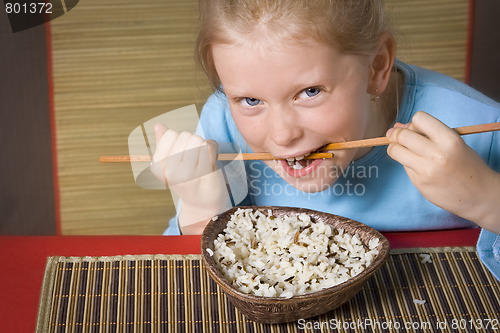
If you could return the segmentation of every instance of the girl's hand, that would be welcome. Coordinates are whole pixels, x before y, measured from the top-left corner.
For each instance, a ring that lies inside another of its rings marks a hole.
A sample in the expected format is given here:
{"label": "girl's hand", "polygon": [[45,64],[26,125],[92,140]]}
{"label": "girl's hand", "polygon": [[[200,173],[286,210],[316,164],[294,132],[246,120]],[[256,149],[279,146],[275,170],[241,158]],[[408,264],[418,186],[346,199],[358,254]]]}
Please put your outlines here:
{"label": "girl's hand", "polygon": [[180,213],[178,214],[179,224],[183,234],[200,233],[210,218],[220,213],[230,207],[230,199],[222,171],[216,167],[216,159],[218,148],[217,143],[212,140],[206,141],[199,136],[188,132],[178,133],[160,124],[155,125],[156,149],[151,166],[152,173],[161,180],[165,181],[166,186],[173,192],[182,199],[182,205]]}
{"label": "girl's hand", "polygon": [[498,222],[500,190],[500,175],[491,169],[462,139],[457,133],[435,118],[423,112],[419,112],[414,115],[412,123],[404,125],[398,123],[386,133],[391,143],[388,148],[388,155],[403,165],[410,179],[426,199],[438,206],[457,215],[476,223],[489,230],[499,232],[500,226]]}

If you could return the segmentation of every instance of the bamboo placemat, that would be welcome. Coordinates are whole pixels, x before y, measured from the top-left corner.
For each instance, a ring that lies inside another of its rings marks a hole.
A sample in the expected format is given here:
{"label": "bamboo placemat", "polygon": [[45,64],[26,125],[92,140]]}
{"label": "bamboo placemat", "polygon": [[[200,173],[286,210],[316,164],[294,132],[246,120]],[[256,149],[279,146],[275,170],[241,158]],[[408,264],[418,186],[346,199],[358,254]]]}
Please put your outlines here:
{"label": "bamboo placemat", "polygon": [[430,256],[430,261],[422,258],[422,252],[393,251],[388,261],[368,282],[362,290],[346,304],[326,314],[302,321],[273,325],[261,324],[248,320],[234,307],[207,274],[199,255],[151,255],[104,257],[52,257],[48,259],[41,298],[37,327],[37,332],[309,332],[363,332],[396,331],[383,329],[400,327],[402,332],[489,332],[496,326],[499,330],[500,306],[500,284],[480,262],[473,248],[435,248],[423,250]]}

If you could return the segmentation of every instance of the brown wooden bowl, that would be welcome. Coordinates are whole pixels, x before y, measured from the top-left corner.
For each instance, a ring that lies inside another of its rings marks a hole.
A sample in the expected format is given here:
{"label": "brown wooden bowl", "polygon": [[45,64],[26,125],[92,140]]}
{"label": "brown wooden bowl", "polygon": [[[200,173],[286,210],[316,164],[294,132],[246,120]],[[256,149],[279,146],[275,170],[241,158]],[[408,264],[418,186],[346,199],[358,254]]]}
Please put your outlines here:
{"label": "brown wooden bowl", "polygon": [[[276,323],[289,322],[316,316],[327,312],[343,304],[353,297],[363,286],[367,279],[377,271],[387,259],[389,254],[389,244],[386,238],[379,232],[368,226],[353,220],[339,216],[312,210],[297,208],[261,206],[253,206],[249,207],[236,207],[220,214],[216,220],[211,220],[203,231],[201,241],[201,251],[204,264],[210,276],[220,287],[233,305],[241,311],[247,318],[257,322],[266,323]],[[378,254],[369,267],[356,276],[338,285],[318,291],[289,298],[256,296],[239,291],[228,282],[219,271],[213,259],[206,250],[210,248],[213,252],[214,240],[218,234],[223,231],[232,214],[239,208],[260,211],[265,214],[270,209],[275,217],[300,215],[304,213],[310,216],[312,221],[322,221],[331,225],[335,228],[342,228],[348,233],[353,235],[357,233],[366,246],[371,238],[379,238]]]}

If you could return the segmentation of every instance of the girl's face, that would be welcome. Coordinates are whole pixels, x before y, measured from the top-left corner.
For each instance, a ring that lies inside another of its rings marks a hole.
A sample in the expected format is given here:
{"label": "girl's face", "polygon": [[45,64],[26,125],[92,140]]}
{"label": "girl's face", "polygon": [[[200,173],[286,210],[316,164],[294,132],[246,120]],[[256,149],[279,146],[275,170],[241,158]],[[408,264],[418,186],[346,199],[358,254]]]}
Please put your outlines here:
{"label": "girl's face", "polygon": [[[301,43],[284,43],[268,48],[251,48],[247,45],[239,44],[217,44],[212,47],[214,64],[229,102],[232,115],[237,126],[247,143],[254,152],[268,152],[276,157],[289,159],[306,155],[331,142],[354,140],[380,134],[370,105],[371,95],[367,93],[370,69],[369,57],[343,54],[324,44],[312,40]],[[367,151],[351,150],[334,151],[334,158],[328,159],[294,161],[280,160],[265,161],[269,166],[291,185],[304,192],[316,192],[324,190],[334,184],[342,170],[346,168],[351,161],[363,155]]]}

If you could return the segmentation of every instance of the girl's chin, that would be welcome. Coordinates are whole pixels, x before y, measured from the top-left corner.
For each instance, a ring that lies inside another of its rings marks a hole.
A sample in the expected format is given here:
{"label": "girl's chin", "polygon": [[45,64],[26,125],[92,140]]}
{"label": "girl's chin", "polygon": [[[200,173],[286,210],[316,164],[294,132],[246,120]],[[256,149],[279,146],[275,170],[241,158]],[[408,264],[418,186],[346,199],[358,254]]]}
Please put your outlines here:
{"label": "girl's chin", "polygon": [[303,192],[308,193],[314,193],[321,192],[327,189],[331,186],[333,185],[334,181],[331,179],[325,180],[321,180],[317,179],[313,181],[303,181],[295,179],[289,179],[288,176],[285,180],[285,181],[297,189]]}

